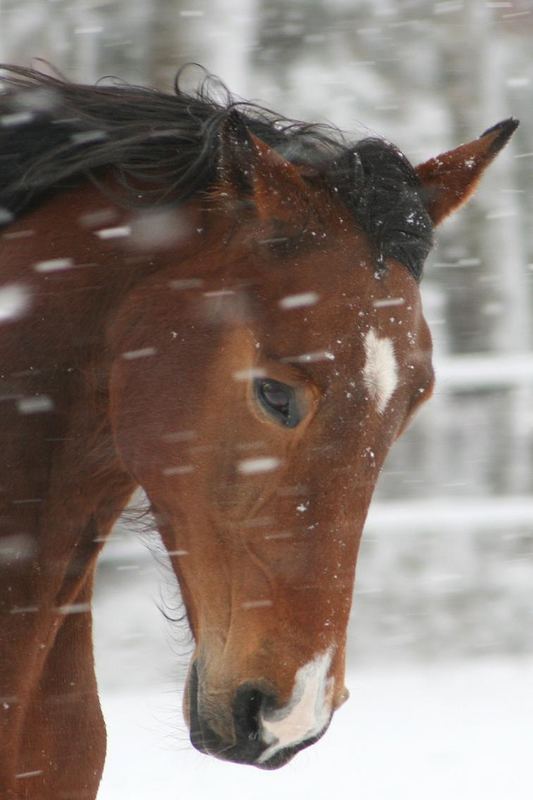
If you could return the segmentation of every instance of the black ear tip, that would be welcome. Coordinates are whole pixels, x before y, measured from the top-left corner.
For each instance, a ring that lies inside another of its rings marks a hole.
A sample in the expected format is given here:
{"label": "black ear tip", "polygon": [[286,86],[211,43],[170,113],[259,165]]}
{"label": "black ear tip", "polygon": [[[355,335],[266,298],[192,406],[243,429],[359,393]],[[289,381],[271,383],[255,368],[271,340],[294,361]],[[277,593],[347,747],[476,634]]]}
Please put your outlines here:
{"label": "black ear tip", "polygon": [[502,148],[509,140],[519,125],[519,120],[513,117],[510,117],[496,124],[483,132],[480,138],[484,138],[486,136],[494,136],[494,140],[490,148],[497,151]]}

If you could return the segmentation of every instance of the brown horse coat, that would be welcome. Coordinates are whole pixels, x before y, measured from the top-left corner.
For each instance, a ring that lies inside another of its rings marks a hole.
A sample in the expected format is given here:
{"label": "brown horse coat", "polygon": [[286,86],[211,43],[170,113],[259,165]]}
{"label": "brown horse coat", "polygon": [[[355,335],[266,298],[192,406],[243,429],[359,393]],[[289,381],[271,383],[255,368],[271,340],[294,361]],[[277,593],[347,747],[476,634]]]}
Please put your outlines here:
{"label": "brown horse coat", "polygon": [[[149,202],[166,164],[154,168],[148,146],[128,153],[129,196],[144,197],[141,210],[120,205],[125,190],[120,161],[99,161],[98,143],[91,149],[89,101],[108,102],[118,117],[127,113],[129,90],[76,87],[25,72],[7,102],[37,103],[37,91],[50,92],[57,102],[44,123],[38,115],[9,143],[8,154],[25,153],[23,135],[35,140],[74,107],[86,127],[87,151],[56,142],[63,172],[54,182],[29,183],[11,174],[13,207],[5,206],[0,267],[0,368],[2,381],[0,443],[0,797],[36,799],[95,798],[105,755],[105,733],[94,674],[90,604],[95,563],[102,543],[136,486],[143,486],[180,585],[196,646],[184,703],[194,745],[222,758],[274,768],[322,735],[346,694],[344,683],[345,640],[359,540],[375,482],[388,449],[432,390],[431,339],[422,311],[417,280],[429,228],[468,199],[483,170],[514,132],[515,121],[501,123],[480,138],[413,169],[385,144],[366,160],[364,146],[344,163],[326,136],[323,152],[314,139],[307,163],[303,135],[298,156],[291,159],[267,122],[215,108],[205,97],[197,100],[204,138],[215,150],[216,170],[198,190],[163,205]],[[348,162],[358,180],[376,169],[364,195],[388,214],[377,221],[363,204],[349,209],[346,191],[336,190],[333,163],[345,183]],[[151,135],[165,134],[161,95],[154,95],[151,123]],[[107,142],[119,141],[124,128],[108,129]],[[76,108],[76,90],[87,102]],[[377,163],[390,155],[390,168]]]}

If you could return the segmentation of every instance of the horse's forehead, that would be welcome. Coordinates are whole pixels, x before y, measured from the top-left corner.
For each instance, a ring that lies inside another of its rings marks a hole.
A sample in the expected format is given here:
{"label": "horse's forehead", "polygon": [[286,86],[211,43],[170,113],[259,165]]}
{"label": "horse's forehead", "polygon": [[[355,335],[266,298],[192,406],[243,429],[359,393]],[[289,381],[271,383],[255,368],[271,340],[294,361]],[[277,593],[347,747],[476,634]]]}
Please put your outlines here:
{"label": "horse's forehead", "polygon": [[300,275],[289,288],[283,287],[273,293],[272,308],[267,334],[289,347],[309,345],[320,349],[320,345],[338,350],[353,343],[360,350],[370,329],[391,339],[405,339],[405,331],[410,330],[420,317],[420,297],[417,285],[401,265],[393,265],[385,276],[376,275],[373,269],[358,265],[340,281],[335,279],[335,269],[332,263],[330,280],[326,277],[318,284],[306,279],[306,275]]}

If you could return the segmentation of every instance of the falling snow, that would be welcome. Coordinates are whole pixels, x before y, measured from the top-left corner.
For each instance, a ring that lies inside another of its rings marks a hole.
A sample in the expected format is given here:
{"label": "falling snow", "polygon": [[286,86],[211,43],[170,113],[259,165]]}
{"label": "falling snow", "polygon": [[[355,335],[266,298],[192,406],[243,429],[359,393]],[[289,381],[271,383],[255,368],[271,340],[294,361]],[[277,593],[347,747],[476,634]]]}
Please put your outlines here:
{"label": "falling snow", "polygon": [[27,313],[30,308],[31,302],[31,293],[29,289],[24,286],[16,284],[12,284],[6,286],[0,287],[0,323],[15,320]]}
{"label": "falling snow", "polygon": [[110,228],[106,228],[96,231],[96,235],[101,239],[105,240],[117,238],[123,238],[131,236],[131,226],[124,225],[126,226],[118,226]]}
{"label": "falling snow", "polygon": [[283,298],[279,302],[279,306],[283,309],[287,310],[304,307],[315,305],[319,299],[319,295],[315,292],[308,292],[299,294],[289,295]]}
{"label": "falling snow", "polygon": [[45,395],[38,395],[38,396],[22,398],[17,401],[17,408],[20,414],[34,414],[44,412],[52,411],[54,407],[53,399]]}
{"label": "falling snow", "polygon": [[[336,716],[326,737],[282,772],[270,775],[239,769],[239,793],[257,800],[300,796],[320,800],[335,791],[382,800],[464,797],[529,800],[531,792],[532,556],[533,371],[531,313],[533,262],[530,191],[532,162],[531,31],[533,12],[528,2],[487,3],[483,0],[406,3],[321,0],[309,4],[236,0],[229,10],[221,0],[207,0],[198,11],[192,3],[138,0],[133,8],[117,2],[80,2],[67,14],[57,13],[58,3],[18,1],[0,11],[0,60],[26,63],[43,55],[71,77],[91,83],[104,73],[167,88],[183,54],[219,74],[241,97],[253,97],[296,118],[330,120],[359,137],[381,133],[400,143],[414,164],[514,113],[522,122],[514,143],[481,187],[467,215],[438,229],[439,248],[428,262],[422,292],[435,347],[436,394],[389,456],[371,509],[359,559],[352,634],[348,646],[350,700]],[[169,575],[155,572],[145,548],[119,528],[106,548],[99,572],[96,599],[97,667],[109,733],[109,755],[99,800],[171,799],[177,796],[235,798],[234,769],[185,748],[186,732],[178,707],[182,689],[164,681],[187,659],[169,647],[176,628],[164,627],[153,602]],[[118,224],[125,216],[103,195],[100,208],[79,217],[79,234],[118,248],[153,249],[176,246],[187,231],[201,242],[203,219],[190,229],[172,213],[135,214],[130,225]],[[51,286],[79,266],[59,246],[34,257],[0,289],[0,331],[10,333],[40,300],[27,283]],[[291,547],[301,531],[313,529],[309,489],[289,474],[278,495],[295,519],[294,532],[273,523],[251,531],[265,549]],[[421,345],[414,309],[376,272],[382,295],[354,314],[354,324],[383,324],[411,313],[409,330],[400,329],[414,371]],[[352,404],[364,379],[343,376],[338,355],[350,339],[333,326],[326,337],[303,343],[301,352],[284,360],[310,373],[315,362],[333,362],[345,396]],[[160,437],[173,452],[158,475],[178,491],[197,477],[189,450],[197,433],[180,430],[179,414],[174,427]],[[0,413],[9,408],[36,427],[54,419],[54,398],[9,386],[0,395]],[[285,321],[317,313],[329,289],[288,282],[276,300]],[[22,136],[35,117],[58,102],[52,91],[36,91],[0,121],[3,134]],[[0,564],[32,558],[37,542],[22,531],[0,538]],[[275,456],[237,461],[238,482],[247,488],[282,465]],[[168,281],[168,294],[188,291],[194,299],[213,286],[185,269]],[[0,248],[26,248],[36,233],[29,222],[0,230]],[[266,371],[244,362],[226,377],[235,392]],[[374,367],[366,382],[380,408],[392,387]],[[141,372],[157,349],[148,346],[121,354]],[[76,146],[99,146],[106,138],[103,130],[74,133]],[[252,595],[242,603],[253,615],[270,613],[270,600]],[[354,448],[370,465],[375,459],[375,444],[360,443],[354,430]],[[241,455],[269,452],[260,438],[238,444]],[[29,492],[14,502],[29,509],[40,509],[44,499]],[[178,317],[167,334],[175,351],[182,347]],[[59,614],[88,613],[87,604],[69,604],[56,609]],[[9,609],[12,615],[37,614],[38,606],[20,604]],[[40,771],[28,768],[16,776],[21,786]],[[12,222],[12,211],[0,207],[0,226]],[[32,379],[23,364],[13,382]],[[321,525],[311,537],[329,537],[333,532]],[[170,557],[188,557],[189,550],[176,547]],[[17,698],[0,698],[1,708],[9,709]],[[265,241],[282,245],[288,237],[278,236]]]}
{"label": "falling snow", "polygon": [[250,475],[265,472],[269,472],[278,468],[281,464],[280,458],[272,457],[261,457],[255,458],[245,459],[239,462],[237,467],[239,472],[246,475]]}
{"label": "falling snow", "polygon": [[130,351],[126,351],[122,353],[122,357],[126,360],[134,360],[154,356],[157,352],[156,348],[152,347],[146,347],[135,350]]}
{"label": "falling snow", "polygon": [[47,260],[39,262],[34,265],[34,271],[41,273],[55,272],[65,270],[73,267],[74,263],[71,258],[54,258],[56,259]]}

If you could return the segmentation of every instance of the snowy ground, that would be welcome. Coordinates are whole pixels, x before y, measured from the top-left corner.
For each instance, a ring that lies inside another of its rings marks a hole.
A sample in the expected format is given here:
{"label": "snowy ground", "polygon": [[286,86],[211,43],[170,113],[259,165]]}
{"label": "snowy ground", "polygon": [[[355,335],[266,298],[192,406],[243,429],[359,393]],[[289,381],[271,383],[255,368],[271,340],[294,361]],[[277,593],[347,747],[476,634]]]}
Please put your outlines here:
{"label": "snowy ground", "polygon": [[108,759],[98,800],[173,800],[216,796],[217,800],[241,798],[287,800],[301,797],[307,800],[323,800],[336,791],[361,800],[518,800],[530,800],[533,795],[533,660],[518,661],[484,661],[436,667],[403,667],[355,672],[348,676],[351,698],[338,713],[324,739],[295,758],[287,767],[273,773],[222,763],[197,753],[187,743],[184,724],[177,721],[179,696],[162,692],[106,694],[102,700],[108,726]]}

